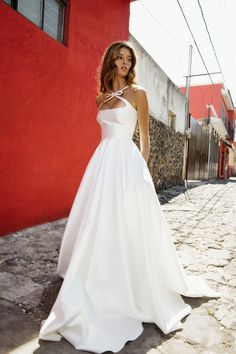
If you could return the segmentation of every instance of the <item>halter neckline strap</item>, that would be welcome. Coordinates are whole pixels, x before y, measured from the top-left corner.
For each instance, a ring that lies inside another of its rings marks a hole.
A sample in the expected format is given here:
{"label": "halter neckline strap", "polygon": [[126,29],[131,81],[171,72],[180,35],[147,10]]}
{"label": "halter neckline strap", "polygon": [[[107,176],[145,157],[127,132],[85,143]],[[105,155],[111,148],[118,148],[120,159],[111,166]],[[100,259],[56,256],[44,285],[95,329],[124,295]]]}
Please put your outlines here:
{"label": "halter neckline strap", "polygon": [[112,97],[111,98],[113,97],[120,96],[122,95],[124,90],[129,87],[128,85],[123,88],[119,90],[114,92],[112,90],[110,93],[106,94],[107,99],[108,98]]}
{"label": "halter neckline strap", "polygon": [[123,91],[130,86],[128,85],[123,88],[115,92],[111,91],[111,92],[106,94],[106,99],[99,105],[98,109],[100,109],[101,106],[105,103],[109,101],[114,97],[118,97],[123,95]]}

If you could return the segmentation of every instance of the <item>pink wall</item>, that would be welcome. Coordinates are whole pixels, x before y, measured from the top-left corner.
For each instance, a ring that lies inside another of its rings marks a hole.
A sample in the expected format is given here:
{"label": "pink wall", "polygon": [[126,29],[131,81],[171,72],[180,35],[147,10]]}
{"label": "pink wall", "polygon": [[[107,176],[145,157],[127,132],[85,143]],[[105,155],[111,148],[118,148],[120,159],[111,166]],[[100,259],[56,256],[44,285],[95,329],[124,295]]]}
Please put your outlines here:
{"label": "pink wall", "polygon": [[71,0],[68,16],[67,45],[65,46],[56,41],[28,20],[0,0],[0,21],[1,25],[0,40],[1,61],[0,68],[1,84],[0,88],[1,134],[1,164],[2,170],[0,176],[1,202],[0,209],[0,236],[28,226],[67,217],[86,165],[100,139],[99,127],[96,121],[96,70],[105,47],[111,42],[128,39],[129,9],[129,0]]}

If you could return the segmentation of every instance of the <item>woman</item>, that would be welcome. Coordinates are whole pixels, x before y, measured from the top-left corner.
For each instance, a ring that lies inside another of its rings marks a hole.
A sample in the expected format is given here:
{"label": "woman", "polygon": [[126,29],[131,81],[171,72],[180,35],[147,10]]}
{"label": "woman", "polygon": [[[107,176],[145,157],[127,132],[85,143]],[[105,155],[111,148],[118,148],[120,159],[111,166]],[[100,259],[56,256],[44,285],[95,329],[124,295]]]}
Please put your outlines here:
{"label": "woman", "polygon": [[[188,296],[219,296],[198,277],[186,275],[176,253],[169,228],[163,215],[147,165],[150,145],[148,127],[148,105],[145,90],[135,84],[135,54],[128,42],[116,42],[109,46],[104,55],[100,73],[100,93],[96,100],[98,108],[97,120],[101,126],[102,138],[88,165],[73,204],[66,227],[60,251],[58,266],[58,273],[64,280],[57,298],[47,320],[42,322],[39,339],[57,341],[63,336],[77,349],[100,353],[107,351],[118,352],[128,340],[135,340],[143,331],[142,322],[154,322],[165,334],[183,327],[180,320],[191,312],[191,307],[183,301],[181,294]],[[138,120],[140,135],[140,151],[133,142],[132,136]]]}

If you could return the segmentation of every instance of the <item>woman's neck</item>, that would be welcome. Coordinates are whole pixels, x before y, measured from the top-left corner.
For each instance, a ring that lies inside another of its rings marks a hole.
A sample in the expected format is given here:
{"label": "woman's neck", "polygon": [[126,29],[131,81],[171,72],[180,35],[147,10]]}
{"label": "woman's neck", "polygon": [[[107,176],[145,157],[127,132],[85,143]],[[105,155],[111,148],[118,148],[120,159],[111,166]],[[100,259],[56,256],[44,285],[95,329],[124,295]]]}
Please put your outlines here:
{"label": "woman's neck", "polygon": [[127,86],[127,83],[125,79],[121,78],[116,78],[114,81],[112,89],[113,92],[115,92],[122,89]]}

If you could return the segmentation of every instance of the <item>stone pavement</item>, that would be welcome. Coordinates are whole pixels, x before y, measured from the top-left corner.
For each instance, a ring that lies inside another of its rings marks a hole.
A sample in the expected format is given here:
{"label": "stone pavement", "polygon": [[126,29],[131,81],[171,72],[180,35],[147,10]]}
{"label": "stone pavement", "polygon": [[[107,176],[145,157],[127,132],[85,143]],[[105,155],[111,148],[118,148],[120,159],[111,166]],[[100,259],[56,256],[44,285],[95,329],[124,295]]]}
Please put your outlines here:
{"label": "stone pavement", "polygon": [[[173,237],[178,254],[187,273],[199,274],[208,281],[212,288],[220,290],[222,294],[222,298],[191,298],[183,297],[185,301],[192,306],[192,313],[183,320],[183,329],[164,336],[154,324],[144,324],[144,330],[142,334],[136,341],[128,342],[119,354],[216,354],[236,354],[236,235],[236,178],[225,181],[205,184],[189,190],[188,194],[190,199],[186,199],[186,194],[183,187],[174,187],[162,192],[159,196],[166,217],[173,231]],[[61,280],[55,273],[61,239],[65,227],[66,219],[33,227],[0,238],[0,354],[8,354],[56,354],[89,353],[76,350],[65,340],[58,342],[37,341],[37,336],[41,320],[46,317],[54,301],[61,284]]]}

